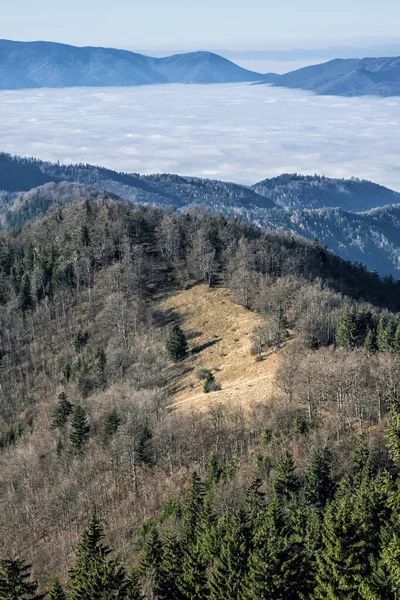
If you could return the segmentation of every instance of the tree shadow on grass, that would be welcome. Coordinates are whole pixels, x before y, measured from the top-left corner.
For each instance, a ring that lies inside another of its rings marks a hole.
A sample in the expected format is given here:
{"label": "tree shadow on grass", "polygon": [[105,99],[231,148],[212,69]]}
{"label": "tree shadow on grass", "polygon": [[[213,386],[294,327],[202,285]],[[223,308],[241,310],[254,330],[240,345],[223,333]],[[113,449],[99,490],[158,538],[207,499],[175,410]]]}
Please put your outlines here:
{"label": "tree shadow on grass", "polygon": [[222,338],[216,338],[216,339],[194,347],[191,352],[191,353],[195,355],[210,347],[211,347],[220,342]]}

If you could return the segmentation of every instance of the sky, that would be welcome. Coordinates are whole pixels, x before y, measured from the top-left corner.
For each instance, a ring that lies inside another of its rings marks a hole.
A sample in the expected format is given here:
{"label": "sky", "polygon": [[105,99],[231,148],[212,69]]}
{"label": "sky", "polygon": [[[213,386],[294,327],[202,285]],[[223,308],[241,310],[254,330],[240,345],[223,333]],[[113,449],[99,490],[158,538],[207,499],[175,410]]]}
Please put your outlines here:
{"label": "sky", "polygon": [[238,49],[284,49],[299,46],[306,48],[323,47],[338,44],[367,44],[399,41],[400,4],[398,0],[170,0],[71,0],[67,2],[51,0],[13,0],[9,2],[5,0],[1,6],[0,38],[20,40],[49,40],[79,45],[100,45],[134,49]]}

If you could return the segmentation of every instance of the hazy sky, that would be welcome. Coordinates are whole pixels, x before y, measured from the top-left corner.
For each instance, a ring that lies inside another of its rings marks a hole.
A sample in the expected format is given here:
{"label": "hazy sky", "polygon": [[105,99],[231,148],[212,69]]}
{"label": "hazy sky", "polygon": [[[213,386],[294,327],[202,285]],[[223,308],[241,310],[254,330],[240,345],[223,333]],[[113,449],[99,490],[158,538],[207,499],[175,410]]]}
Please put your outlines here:
{"label": "hazy sky", "polygon": [[45,0],[4,0],[1,7],[0,38],[27,40],[44,39],[82,45],[90,44],[143,49],[169,49],[220,48],[250,49],[289,48],[298,45],[305,47],[325,46],[338,43],[376,43],[399,40],[400,0],[71,0],[65,1]]}

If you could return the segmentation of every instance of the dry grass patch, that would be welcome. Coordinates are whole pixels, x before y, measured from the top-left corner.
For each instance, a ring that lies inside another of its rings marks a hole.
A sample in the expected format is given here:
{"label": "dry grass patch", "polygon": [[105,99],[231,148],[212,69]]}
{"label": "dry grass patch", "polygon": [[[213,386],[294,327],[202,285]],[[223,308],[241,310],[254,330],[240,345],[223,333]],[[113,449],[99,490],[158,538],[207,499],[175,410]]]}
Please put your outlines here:
{"label": "dry grass patch", "polygon": [[[164,310],[178,313],[181,319],[181,325],[187,336],[192,354],[185,364],[187,371],[172,390],[171,406],[178,408],[203,408],[214,402],[237,404],[243,406],[250,406],[261,401],[268,400],[272,394],[274,377],[281,360],[278,354],[271,352],[259,363],[251,353],[251,336],[254,326],[262,320],[258,315],[233,302],[230,291],[225,288],[209,288],[205,285],[198,285],[190,289],[179,292],[163,301],[161,307]],[[203,369],[212,371],[221,387],[221,391],[204,394],[203,389],[204,382],[199,378],[199,373]]]}

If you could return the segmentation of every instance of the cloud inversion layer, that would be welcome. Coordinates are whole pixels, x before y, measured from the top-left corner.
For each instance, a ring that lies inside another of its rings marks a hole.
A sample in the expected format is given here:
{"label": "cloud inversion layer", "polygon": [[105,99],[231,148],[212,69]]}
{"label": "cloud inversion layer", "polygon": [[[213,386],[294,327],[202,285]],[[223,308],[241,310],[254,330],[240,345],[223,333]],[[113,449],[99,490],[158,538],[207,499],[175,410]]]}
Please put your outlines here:
{"label": "cloud inversion layer", "polygon": [[88,162],[123,171],[144,173],[169,172],[228,180],[247,184],[285,172],[317,173],[335,177],[361,177],[400,190],[400,98],[383,99],[369,98],[340,98],[315,96],[306,92],[260,86],[236,84],[199,86],[173,85],[138,88],[35,90],[0,93],[0,150],[16,154],[63,162]]}

